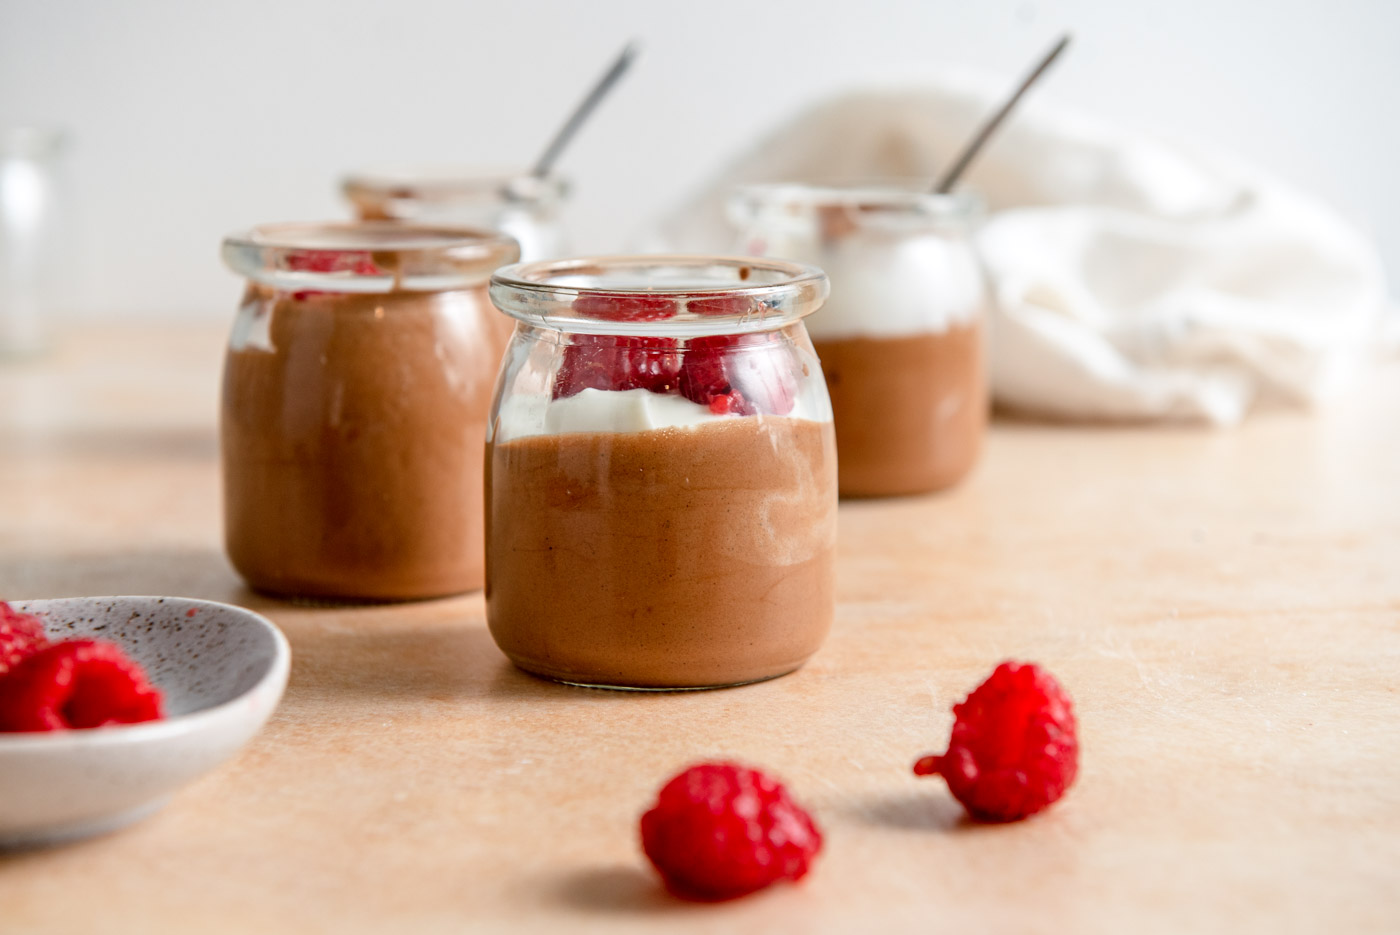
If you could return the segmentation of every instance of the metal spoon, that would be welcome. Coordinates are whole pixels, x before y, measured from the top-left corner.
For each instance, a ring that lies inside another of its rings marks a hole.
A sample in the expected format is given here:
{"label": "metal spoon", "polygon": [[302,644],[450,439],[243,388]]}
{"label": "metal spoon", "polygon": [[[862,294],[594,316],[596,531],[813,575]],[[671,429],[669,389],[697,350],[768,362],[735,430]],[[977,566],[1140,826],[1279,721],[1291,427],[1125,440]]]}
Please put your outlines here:
{"label": "metal spoon", "polygon": [[594,109],[629,68],[640,49],[635,40],[627,44],[607,71],[592,88],[555,135],[529,173],[538,179],[547,175],[562,151]]}
{"label": "metal spoon", "polygon": [[970,164],[1024,95],[1045,72],[1070,43],[1071,35],[1067,33],[1061,37],[1053,47],[1039,62],[998,110],[985,122],[943,175],[934,188],[935,193],[946,194],[951,191]]}

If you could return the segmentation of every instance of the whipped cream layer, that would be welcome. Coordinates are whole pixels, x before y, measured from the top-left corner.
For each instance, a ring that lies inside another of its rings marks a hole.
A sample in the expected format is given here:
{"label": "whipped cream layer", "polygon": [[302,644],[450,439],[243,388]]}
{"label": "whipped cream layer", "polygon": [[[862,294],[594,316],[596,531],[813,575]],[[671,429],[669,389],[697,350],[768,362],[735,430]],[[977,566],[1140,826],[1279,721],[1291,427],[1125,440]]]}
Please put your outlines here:
{"label": "whipped cream layer", "polygon": [[[518,438],[549,434],[584,433],[630,433],[672,428],[692,428],[709,423],[740,418],[764,418],[759,416],[716,415],[705,405],[694,402],[678,394],[658,394],[645,389],[603,390],[588,388],[568,397],[552,400],[537,394],[515,394],[504,401],[495,420],[492,442],[503,443]],[[831,421],[830,403],[820,380],[806,379],[792,409],[785,417],[817,422]]]}
{"label": "whipped cream layer", "polygon": [[983,271],[970,244],[933,233],[863,231],[820,244],[814,237],[794,234],[767,238],[765,248],[766,254],[818,265],[828,274],[831,294],[823,306],[804,321],[814,341],[858,337],[884,338],[943,332],[978,319],[987,297]]}

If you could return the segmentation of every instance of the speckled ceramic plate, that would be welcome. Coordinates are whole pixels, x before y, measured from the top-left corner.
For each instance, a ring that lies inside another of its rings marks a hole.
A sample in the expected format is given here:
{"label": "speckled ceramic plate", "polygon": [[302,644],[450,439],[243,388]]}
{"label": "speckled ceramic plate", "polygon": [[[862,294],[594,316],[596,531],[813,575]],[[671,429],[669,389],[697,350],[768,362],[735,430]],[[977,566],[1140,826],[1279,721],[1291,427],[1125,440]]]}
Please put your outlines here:
{"label": "speckled ceramic plate", "polygon": [[228,759],[262,727],[281,698],[289,674],[290,652],[286,639],[269,620],[244,608],[212,602],[170,597],[96,597],[11,602],[15,609],[40,616],[51,640],[86,637],[116,641],[143,667],[165,696],[167,718],[159,722],[50,733],[0,733],[0,847],[20,847],[64,841],[112,830],[156,812],[176,789]]}

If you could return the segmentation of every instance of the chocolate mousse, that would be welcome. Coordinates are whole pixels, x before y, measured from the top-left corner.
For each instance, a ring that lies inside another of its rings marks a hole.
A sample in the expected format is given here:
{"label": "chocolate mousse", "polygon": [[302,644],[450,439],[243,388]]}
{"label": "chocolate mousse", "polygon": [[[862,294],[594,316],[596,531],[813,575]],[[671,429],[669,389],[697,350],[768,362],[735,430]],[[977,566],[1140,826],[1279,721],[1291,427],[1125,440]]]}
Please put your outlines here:
{"label": "chocolate mousse", "polygon": [[227,551],[236,569],[253,588],[284,595],[365,599],[414,599],[469,591],[483,584],[482,453],[491,390],[509,322],[491,309],[481,288],[438,293],[396,292],[384,294],[286,293],[251,284],[243,306],[253,338],[231,344],[224,372],[222,435]]}
{"label": "chocolate mousse", "polygon": [[491,633],[502,650],[521,668],[548,678],[591,685],[676,688],[732,685],[782,675],[799,667],[822,643],[830,627],[834,603],[833,580],[836,490],[834,437],[831,424],[791,417],[729,417],[692,427],[635,432],[596,432],[530,436],[488,446],[487,605]]}
{"label": "chocolate mousse", "polygon": [[977,459],[987,418],[988,398],[982,342],[988,293],[971,235],[979,209],[976,199],[966,195],[936,195],[912,186],[820,186],[781,184],[739,188],[730,204],[731,217],[743,228],[747,248],[768,254],[796,257],[820,266],[831,279],[831,298],[808,324],[826,378],[835,418],[841,496],[861,497],[917,494],[949,488],[967,474]]}
{"label": "chocolate mousse", "polygon": [[841,496],[857,497],[911,494],[946,489],[962,478],[976,462],[987,420],[988,400],[980,324],[953,324],[945,332],[896,337],[851,337],[815,341],[833,407],[837,445],[840,454],[839,479]]}
{"label": "chocolate mousse", "polygon": [[820,366],[801,321],[826,297],[822,271],[789,262],[706,256],[662,257],[596,257],[507,267],[492,277],[492,301],[521,322],[506,356],[489,430],[486,483],[487,618],[495,642],[519,668],[547,678],[580,685],[658,690],[720,687],[780,676],[796,669],[820,646],[831,625],[837,500],[835,435]]}

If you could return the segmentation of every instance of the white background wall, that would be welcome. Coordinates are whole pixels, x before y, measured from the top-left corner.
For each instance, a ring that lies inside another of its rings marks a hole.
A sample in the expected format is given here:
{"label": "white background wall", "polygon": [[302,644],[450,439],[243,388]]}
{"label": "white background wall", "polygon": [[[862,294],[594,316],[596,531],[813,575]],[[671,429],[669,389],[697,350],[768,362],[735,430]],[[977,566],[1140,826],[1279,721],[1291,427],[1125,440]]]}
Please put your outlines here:
{"label": "white background wall", "polygon": [[75,143],[67,166],[80,225],[72,262],[72,302],[84,314],[231,314],[238,286],[217,260],[218,238],[228,230],[264,221],[335,216],[344,212],[334,188],[341,172],[360,165],[387,162],[525,163],[529,162],[585,87],[629,36],[646,44],[638,66],[566,157],[564,171],[577,182],[572,224],[579,251],[619,249],[627,235],[699,182],[737,147],[805,101],[862,79],[944,65],[982,68],[1011,80],[1064,28],[1075,31],[1076,45],[1036,97],[1142,127],[1198,138],[1231,150],[1321,194],[1380,241],[1393,282],[1400,282],[1400,3],[1387,0],[818,0],[779,3],[760,0],[513,0],[241,0],[0,0],[0,124],[59,124],[71,130]]}

